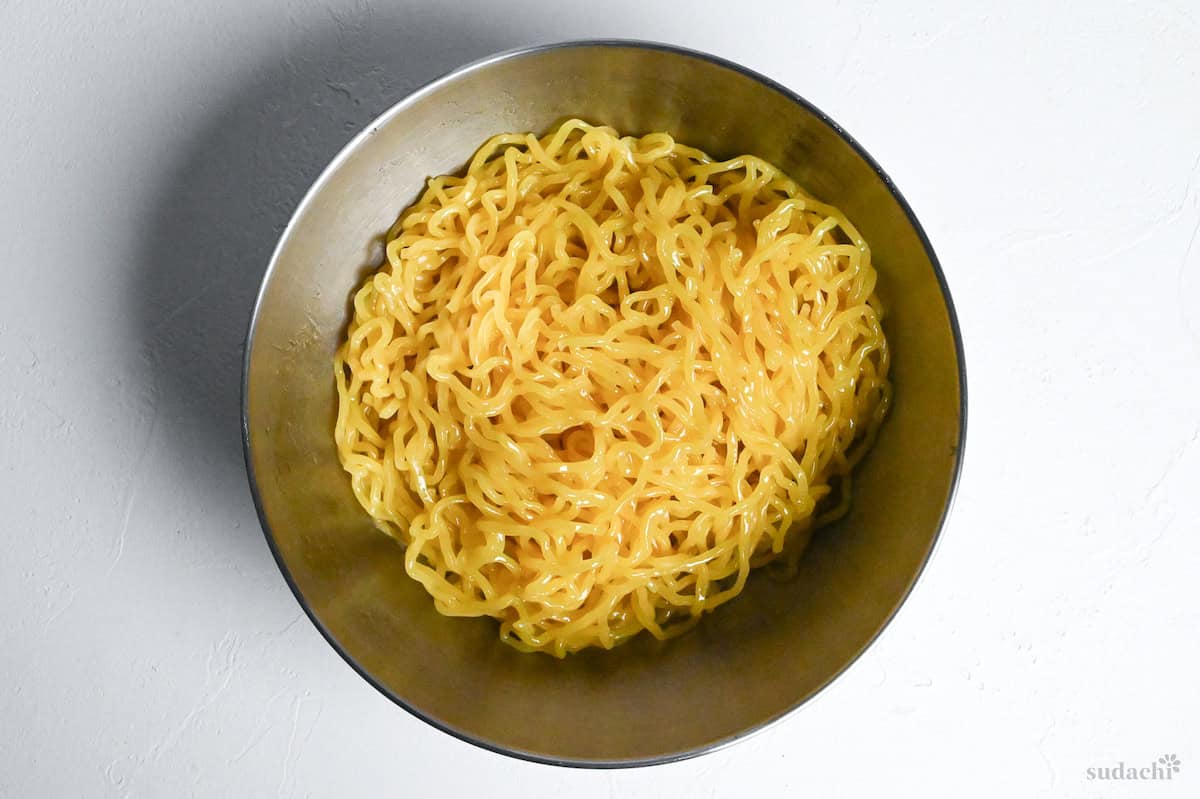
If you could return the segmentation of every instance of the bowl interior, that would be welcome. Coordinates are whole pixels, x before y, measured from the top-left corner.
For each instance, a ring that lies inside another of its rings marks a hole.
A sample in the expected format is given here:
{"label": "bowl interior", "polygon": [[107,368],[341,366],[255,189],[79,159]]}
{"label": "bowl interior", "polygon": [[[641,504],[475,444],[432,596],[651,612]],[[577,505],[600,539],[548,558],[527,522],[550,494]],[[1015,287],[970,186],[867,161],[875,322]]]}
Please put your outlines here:
{"label": "bowl interior", "polygon": [[[507,56],[457,72],[397,105],[347,148],[318,182],[286,230],[261,294],[247,354],[245,426],[248,458],[264,524],[297,594],[327,636],[369,680],[417,714],[476,743],[527,757],[557,762],[600,764],[649,762],[693,753],[751,731],[814,695],[866,647],[900,604],[932,549],[957,473],[962,419],[959,347],[939,272],[916,226],[882,175],[820,114],[746,72],[699,55],[626,43],[559,46]],[[381,235],[417,194],[428,176],[459,170],[480,143],[498,131],[543,131],[570,115],[633,133],[663,130],[720,158],[750,152],[780,165],[816,196],[842,207],[872,245],[893,356],[895,404],[875,447],[857,473],[853,510],[843,522],[816,534],[797,577],[784,583],[756,573],[742,596],[710,615],[697,629],[664,645],[645,635],[611,652],[586,652],[563,660],[519,653],[500,642],[492,620],[442,618],[420,586],[405,575],[399,546],[375,530],[353,497],[331,441],[336,402],[331,358],[346,327],[350,294],[365,273],[382,262]]]}

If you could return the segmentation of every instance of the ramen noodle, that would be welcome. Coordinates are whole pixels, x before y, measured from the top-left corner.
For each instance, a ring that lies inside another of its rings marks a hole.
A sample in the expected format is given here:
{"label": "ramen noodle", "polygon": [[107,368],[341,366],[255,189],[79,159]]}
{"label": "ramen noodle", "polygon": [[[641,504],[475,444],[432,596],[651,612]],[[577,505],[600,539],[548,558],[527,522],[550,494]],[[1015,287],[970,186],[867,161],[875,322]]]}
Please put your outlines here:
{"label": "ramen noodle", "polygon": [[559,656],[591,646],[610,648],[644,630],[661,639],[682,631],[742,591],[751,570],[770,561],[794,563],[813,528],[841,517],[849,505],[852,469],[868,449],[890,403],[889,358],[868,245],[841,211],[813,198],[779,169],[753,155],[719,161],[660,132],[635,138],[570,119],[548,135],[504,134],[487,141],[460,175],[435,177],[386,235],[386,262],[357,289],[347,336],[334,361],[338,400],[335,443],[356,497],[380,528],[403,544],[406,568],[447,616],[494,616],[505,642]]}

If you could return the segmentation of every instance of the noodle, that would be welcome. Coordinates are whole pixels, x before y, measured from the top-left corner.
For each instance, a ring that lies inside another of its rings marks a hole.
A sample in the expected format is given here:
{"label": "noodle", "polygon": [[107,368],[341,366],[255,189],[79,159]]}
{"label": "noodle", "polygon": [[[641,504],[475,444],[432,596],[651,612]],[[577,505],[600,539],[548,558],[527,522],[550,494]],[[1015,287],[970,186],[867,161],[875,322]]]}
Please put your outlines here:
{"label": "noodle", "polygon": [[404,544],[406,572],[424,585],[442,614],[498,618],[501,638],[521,649],[563,655],[590,646],[612,647],[645,629],[660,639],[678,633],[741,591],[752,568],[774,560],[796,561],[812,529],[846,513],[852,469],[869,446],[889,404],[888,358],[868,246],[841,212],[812,198],[777,168],[751,155],[718,162],[660,132],[636,138],[571,119],[545,137],[504,133],[486,142],[461,176],[436,177],[386,234],[386,262],[354,295],[352,322],[334,363],[338,394],[336,446],[358,500],[381,528]]}

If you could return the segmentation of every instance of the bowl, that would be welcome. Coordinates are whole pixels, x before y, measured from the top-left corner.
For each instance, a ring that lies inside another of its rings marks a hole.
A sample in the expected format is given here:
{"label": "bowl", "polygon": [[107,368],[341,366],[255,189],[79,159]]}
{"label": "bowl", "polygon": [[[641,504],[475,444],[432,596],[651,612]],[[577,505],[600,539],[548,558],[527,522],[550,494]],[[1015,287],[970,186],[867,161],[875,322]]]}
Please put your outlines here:
{"label": "bowl", "polygon": [[[395,703],[450,734],[500,753],[561,765],[625,766],[670,761],[714,749],[779,719],[821,691],[867,648],[903,602],[928,559],[947,513],[960,467],[965,420],[965,389],[962,348],[951,300],[934,252],[910,208],[878,165],[835,123],[796,94],[738,65],[704,54],[659,44],[603,41],[559,44],[505,53],[459,69],[398,102],[350,142],[315,182],[282,235],[261,287],[245,347],[243,440],[252,490],[270,548],[299,602],[326,639],[356,671]],[[460,170],[481,142],[499,131],[544,131],[571,115],[633,134],[663,130],[718,157],[752,153],[781,166],[813,194],[842,208],[872,245],[892,354],[895,403],[873,449],[857,471],[853,507],[843,522],[817,532],[795,578],[783,582],[755,573],[742,596],[708,615],[693,631],[665,643],[644,635],[610,651],[587,651],[562,659],[520,652],[500,642],[494,620],[441,617],[423,588],[405,574],[401,547],[377,530],[355,500],[335,452],[333,355],[347,327],[350,296],[365,274],[383,262],[382,235],[431,176]]]}

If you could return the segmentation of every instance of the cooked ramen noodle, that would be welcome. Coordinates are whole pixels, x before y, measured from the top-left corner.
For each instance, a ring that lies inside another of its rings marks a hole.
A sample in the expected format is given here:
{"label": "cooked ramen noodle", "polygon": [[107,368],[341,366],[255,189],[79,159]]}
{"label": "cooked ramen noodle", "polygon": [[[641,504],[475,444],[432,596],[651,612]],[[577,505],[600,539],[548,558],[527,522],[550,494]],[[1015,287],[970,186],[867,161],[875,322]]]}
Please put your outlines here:
{"label": "cooked ramen noodle", "polygon": [[335,443],[358,500],[380,528],[404,545],[406,571],[426,588],[443,615],[495,617],[503,639],[521,649],[563,655],[591,646],[610,648],[644,630],[661,639],[678,633],[741,592],[752,569],[770,561],[795,562],[812,529],[844,515],[849,501],[852,469],[870,445],[889,404],[888,356],[868,245],[840,210],[816,200],[776,167],[752,155],[719,161],[660,132],[634,138],[572,119],[542,138],[529,134],[501,134],[484,143],[461,175],[435,177],[386,235],[386,263],[357,289],[347,336],[333,363],[339,399]]}

